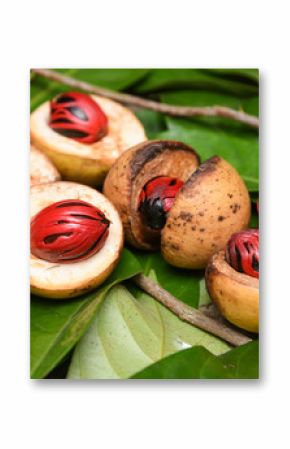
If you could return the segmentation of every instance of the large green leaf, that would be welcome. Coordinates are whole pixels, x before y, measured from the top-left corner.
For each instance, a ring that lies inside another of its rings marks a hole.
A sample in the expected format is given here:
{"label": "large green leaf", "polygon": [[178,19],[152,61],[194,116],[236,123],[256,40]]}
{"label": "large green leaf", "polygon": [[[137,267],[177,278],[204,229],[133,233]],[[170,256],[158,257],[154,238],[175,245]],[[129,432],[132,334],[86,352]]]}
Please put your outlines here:
{"label": "large green leaf", "polygon": [[240,96],[250,96],[257,95],[258,91],[258,86],[251,83],[249,84],[236,80],[226,79],[209,72],[208,70],[196,69],[156,69],[151,71],[148,75],[135,86],[134,90],[139,93],[161,92],[170,90],[187,89],[197,90],[201,89],[206,90],[211,90],[229,93]]}
{"label": "large green leaf", "polygon": [[[259,115],[259,105],[258,96],[247,98],[242,98],[236,95],[231,95],[223,93],[209,91],[199,90],[197,91],[174,91],[161,94],[161,100],[165,103],[176,105],[185,106],[202,107],[219,105],[231,108],[237,110],[242,110],[250,114],[257,116]],[[199,121],[213,125],[219,124],[229,128],[229,126],[246,130],[246,127],[237,122],[228,119],[213,117],[199,118]],[[191,120],[197,121],[196,117]]]}
{"label": "large green leaf", "polygon": [[163,102],[175,105],[200,107],[218,105],[230,107],[237,110],[242,108],[242,99],[236,96],[225,93],[211,91],[201,90],[182,90],[178,91],[174,91],[163,93],[161,96]]}
{"label": "large green leaf", "polygon": [[169,130],[159,134],[159,139],[168,139],[179,140],[188,144],[197,150],[203,161],[211,157],[211,156],[218,155],[222,157],[232,164],[238,171],[245,181],[250,191],[257,191],[259,186],[258,173],[259,166],[258,153],[258,140],[255,135],[245,134],[236,134],[228,133],[219,128],[215,128],[181,119],[168,118]]}
{"label": "large green leaf", "polygon": [[258,116],[259,114],[259,98],[258,96],[254,96],[256,97],[247,98],[243,100],[242,105],[244,111],[249,114]]}
{"label": "large green leaf", "polygon": [[167,129],[166,124],[165,117],[163,114],[153,111],[146,109],[135,109],[135,114],[139,119],[142,123],[145,129],[146,134],[149,140],[150,139],[154,139],[157,134]]}
{"label": "large green leaf", "polygon": [[[151,70],[147,69],[75,69],[56,69],[61,73],[92,84],[116,90],[122,90],[127,89],[143,78]],[[71,90],[71,88],[66,86],[46,79],[40,76],[35,76],[31,85],[31,110],[33,110],[42,103],[53,97],[59,93],[64,91]]]}
{"label": "large green leaf", "polygon": [[[170,138],[183,141],[194,147],[199,153],[203,160],[217,154],[224,158],[235,166],[244,179],[250,191],[257,191],[259,185],[258,178],[259,174],[258,139],[258,135],[257,131],[236,122],[217,117],[196,118],[188,119],[179,119],[170,117],[166,117],[166,122],[169,130],[159,134],[158,138]],[[258,114],[258,101],[257,97],[249,99],[241,99],[235,96],[231,95],[205,91],[191,92],[193,91],[170,92],[162,95],[162,100],[171,104],[176,104],[190,106],[208,106],[217,104],[234,108],[235,109],[251,109],[251,113]]]}
{"label": "large green leaf", "polygon": [[[230,377],[218,358],[213,356],[212,354],[203,347],[197,346],[198,347],[189,348],[169,356],[161,360],[132,376],[133,379],[199,379],[203,378],[214,379],[225,379]],[[206,377],[202,374],[203,370],[210,362],[210,368],[207,368],[207,375]]]}
{"label": "large green leaf", "polygon": [[259,343],[257,340],[242,346],[231,351],[227,354],[222,354],[219,358],[222,362],[225,369],[231,377],[245,379],[255,379],[259,377]]}
{"label": "large green leaf", "polygon": [[129,278],[142,270],[137,260],[130,252],[125,249],[122,254],[121,259],[115,271],[103,286],[103,287],[91,293],[73,300],[57,301],[50,300],[37,297],[32,297],[31,308],[31,378],[43,378],[57,365],[76,343],[86,330],[94,316],[96,311],[110,289],[119,282]]}
{"label": "large green leaf", "polygon": [[213,354],[225,353],[229,348],[227,344],[216,338],[182,321],[167,309],[145,293],[136,298],[132,296],[125,287],[118,285],[111,290],[99,310],[89,329],[80,341],[76,347],[68,373],[68,378],[77,379],[110,379],[127,378],[149,365],[170,354],[190,346],[200,345],[206,348]]}
{"label": "large green leaf", "polygon": [[199,346],[183,350],[167,357],[151,365],[133,376],[134,379],[231,379],[257,379],[259,376],[259,363],[258,342],[252,342],[245,345],[227,352],[227,353],[216,357],[204,348]]}
{"label": "large green leaf", "polygon": [[259,70],[254,68],[252,69],[208,69],[210,74],[211,73],[217,75],[218,75],[224,78],[225,77],[233,79],[238,79],[243,80],[245,81],[250,80],[253,82],[258,83],[259,81]]}
{"label": "large green leaf", "polygon": [[[139,69],[129,68],[131,69],[123,68],[118,69],[113,68],[107,69],[100,68],[98,69],[77,69],[74,76],[76,78],[94,85],[100,86],[115,90],[124,90],[135,85],[139,81],[143,79],[146,75],[150,73],[151,69]],[[66,70],[60,69],[59,70],[61,73]]]}

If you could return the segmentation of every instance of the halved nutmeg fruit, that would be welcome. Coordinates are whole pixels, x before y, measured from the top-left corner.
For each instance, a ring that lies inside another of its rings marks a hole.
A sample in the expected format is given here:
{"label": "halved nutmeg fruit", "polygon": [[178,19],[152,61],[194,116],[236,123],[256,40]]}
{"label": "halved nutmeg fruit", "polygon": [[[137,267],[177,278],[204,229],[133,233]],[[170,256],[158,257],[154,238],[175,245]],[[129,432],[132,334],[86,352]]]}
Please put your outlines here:
{"label": "halved nutmeg fruit", "polygon": [[178,267],[192,269],[204,268],[211,255],[224,247],[232,234],[247,227],[250,217],[250,198],[243,180],[234,168],[224,160],[216,156],[201,164],[197,153],[190,147],[180,142],[170,141],[148,141],[126,151],[111,168],[104,182],[104,193],[115,205],[121,216],[127,241],[137,248],[151,250],[161,246],[162,255],[168,263]]}
{"label": "halved nutmeg fruit", "polygon": [[129,147],[146,140],[146,136],[142,124],[130,110],[116,102],[102,97],[76,92],[67,92],[58,96],[50,102],[44,103],[31,114],[31,140],[33,144],[50,158],[62,175],[63,179],[82,183],[96,187],[102,183],[107,172],[115,160]]}
{"label": "halved nutmeg fruit", "polygon": [[30,229],[31,241],[30,272],[31,292],[44,297],[59,299],[78,296],[100,285],[111,274],[119,259],[123,245],[123,232],[122,225],[117,211],[107,198],[92,188],[76,183],[59,181],[53,183],[37,185],[31,188],[31,220]]}
{"label": "halved nutmeg fruit", "polygon": [[206,269],[206,283],[209,294],[223,316],[234,325],[251,332],[258,332],[259,326],[259,230],[250,229],[234,234],[229,241],[226,247],[226,250],[222,250],[212,256]]}
{"label": "halved nutmeg fruit", "polygon": [[54,182],[60,180],[60,175],[58,171],[48,157],[40,151],[35,148],[36,147],[31,146],[30,153],[30,186],[51,182]]}

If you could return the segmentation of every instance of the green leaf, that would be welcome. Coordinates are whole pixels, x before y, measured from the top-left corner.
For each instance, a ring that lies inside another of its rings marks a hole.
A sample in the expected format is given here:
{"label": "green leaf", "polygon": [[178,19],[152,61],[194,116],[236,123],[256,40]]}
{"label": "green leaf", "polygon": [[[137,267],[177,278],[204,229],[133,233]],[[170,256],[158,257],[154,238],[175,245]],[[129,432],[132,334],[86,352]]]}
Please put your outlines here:
{"label": "green leaf", "polygon": [[164,93],[161,96],[163,102],[175,105],[186,106],[201,107],[218,105],[225,106],[238,110],[242,108],[242,99],[236,96],[224,93],[209,91],[200,90],[196,91],[189,90],[181,91],[175,91]]}
{"label": "green leaf", "polygon": [[211,353],[218,354],[226,352],[229,348],[227,344],[216,338],[182,321],[171,312],[148,295],[143,293],[136,300],[125,287],[118,285],[111,290],[99,310],[89,329],[77,345],[74,353],[67,377],[71,379],[110,379],[127,378],[149,365],[170,354],[190,346],[200,345],[208,349]]}
{"label": "green leaf", "polygon": [[211,299],[208,293],[206,287],[205,280],[206,279],[202,278],[199,283],[199,287],[200,293],[199,297],[198,308],[212,303]]}
{"label": "green leaf", "polygon": [[76,343],[85,332],[93,318],[99,306],[102,302],[110,289],[119,282],[129,278],[141,271],[141,267],[137,260],[129,251],[125,249],[122,254],[121,259],[115,271],[102,287],[93,292],[72,300],[56,301],[36,297],[32,297],[31,308],[31,378],[43,378],[58,364]]}
{"label": "green leaf", "polygon": [[161,133],[157,136],[161,139],[168,139],[179,140],[192,146],[200,155],[203,161],[217,154],[222,157],[234,166],[246,182],[247,186],[250,191],[257,191],[259,187],[258,140],[257,136],[249,134],[230,133],[218,128],[213,128],[208,126],[195,123],[181,119],[168,118],[169,130]]}
{"label": "green leaf", "polygon": [[[182,106],[203,107],[219,105],[220,106],[228,107],[232,109],[243,111],[252,115],[259,116],[259,100],[258,96],[247,98],[242,98],[235,95],[231,95],[223,93],[199,90],[200,91],[174,91],[161,94],[161,98],[162,102],[174,105]],[[233,128],[244,132],[248,131],[252,134],[256,132],[245,125],[236,121],[219,117],[195,117],[190,120],[199,123],[204,123],[213,126],[218,125],[230,130]]]}
{"label": "green leaf", "polygon": [[133,379],[197,379],[204,378],[201,373],[203,368],[207,363],[211,363],[210,368],[207,369],[207,378],[212,379],[219,379],[228,378],[227,372],[223,368],[222,364],[217,357],[215,357],[208,351],[205,348],[198,346],[178,352],[161,360],[132,376]]}
{"label": "green leaf", "polygon": [[[216,154],[224,158],[235,166],[244,179],[250,191],[257,191],[259,186],[258,178],[259,176],[258,168],[259,163],[258,152],[258,135],[257,131],[231,120],[218,117],[210,117],[186,119],[179,119],[170,117],[166,117],[166,122],[170,131],[160,133],[158,138],[170,138],[180,140],[187,143],[195,148],[204,160]],[[182,91],[178,92],[170,92],[162,95],[162,100],[171,104],[175,104],[189,106],[209,106],[218,104],[258,115],[258,97],[246,99],[241,99],[236,96],[222,93],[203,91]]]}
{"label": "green leaf", "polygon": [[149,140],[150,139],[154,139],[157,134],[167,129],[164,115],[161,114],[157,112],[145,109],[136,109],[135,114],[139,119],[142,123],[145,129],[146,134]]}
{"label": "green leaf", "polygon": [[219,358],[222,362],[225,369],[233,378],[244,379],[259,379],[259,341],[254,341],[245,345],[238,347],[226,354],[221,355]]}
{"label": "green leaf", "polygon": [[217,75],[218,75],[224,78],[225,77],[233,79],[239,79],[245,81],[249,80],[254,82],[257,83],[259,82],[259,70],[254,68],[255,69],[208,69],[210,74],[211,73]]}
{"label": "green leaf", "polygon": [[258,85],[248,84],[239,80],[226,79],[216,75],[205,69],[154,69],[142,80],[135,86],[134,91],[138,93],[162,92],[170,90],[187,89],[197,90],[201,89],[218,91],[233,94],[239,96],[252,96],[258,94]]}
{"label": "green leaf", "polygon": [[[133,69],[135,68],[128,69],[124,68],[116,69],[112,68],[108,69],[101,69],[77,69],[74,75],[75,78],[89,83],[95,85],[105,87],[114,90],[124,90],[129,88],[133,86],[152,71],[149,69]],[[60,69],[56,69],[62,73],[66,70]]]}
{"label": "green leaf", "polygon": [[[258,97],[244,98],[240,98],[235,95],[231,95],[223,93],[199,90],[200,91],[175,91],[163,93],[160,97],[161,101],[172,105],[196,107],[209,107],[218,105],[230,108],[239,111],[243,111],[258,116],[259,110]],[[205,125],[212,129],[219,129],[231,134],[246,135],[257,137],[257,131],[242,123],[228,118],[217,116],[198,116],[186,119],[187,124],[192,122],[192,126],[196,125]],[[165,119],[169,127],[171,123],[169,115]]]}
{"label": "green leaf", "polygon": [[259,367],[258,342],[252,342],[234,349],[220,356],[216,357],[204,348],[198,346],[184,350],[169,356],[161,360],[132,376],[135,379],[230,379],[257,379],[259,376]]}
{"label": "green leaf", "polygon": [[142,267],[144,274],[148,276],[152,270],[154,272],[159,284],[180,300],[195,308],[199,306],[199,297],[200,293],[199,289],[200,281],[203,276],[203,271],[183,270],[179,269],[172,266],[167,263],[159,252],[146,253],[141,251],[130,249],[138,259]]}
{"label": "green leaf", "polygon": [[244,99],[242,103],[243,107],[243,110],[247,113],[251,115],[259,116],[259,98],[260,97],[256,96],[255,97]]}

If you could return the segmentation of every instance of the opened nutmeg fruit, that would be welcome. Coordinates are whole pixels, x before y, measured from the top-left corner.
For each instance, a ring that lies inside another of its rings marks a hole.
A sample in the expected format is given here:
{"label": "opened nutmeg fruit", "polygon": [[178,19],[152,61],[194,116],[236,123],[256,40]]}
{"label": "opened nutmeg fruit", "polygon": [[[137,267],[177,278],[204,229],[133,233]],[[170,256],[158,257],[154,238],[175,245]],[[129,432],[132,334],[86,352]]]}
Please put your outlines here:
{"label": "opened nutmeg fruit", "polygon": [[57,169],[45,154],[35,148],[35,147],[31,146],[30,151],[30,186],[51,182],[54,182],[60,180],[60,175]]}
{"label": "opened nutmeg fruit", "polygon": [[206,268],[206,284],[210,297],[216,305],[223,316],[232,323],[241,328],[251,332],[258,332],[259,326],[259,229],[248,229],[232,235],[228,242],[225,250],[222,250],[212,256]]}
{"label": "opened nutmeg fruit", "polygon": [[87,186],[70,182],[58,182],[38,185],[31,188],[31,220],[30,227],[31,245],[30,268],[31,291],[35,294],[46,297],[59,299],[78,296],[100,285],[111,274],[119,259],[123,245],[123,229],[119,216],[113,205],[102,194]]}
{"label": "opened nutmeg fruit", "polygon": [[104,193],[116,207],[120,214],[124,227],[126,240],[135,247],[145,250],[154,250],[160,247],[164,260],[177,267],[192,269],[204,268],[212,254],[225,247],[227,241],[232,234],[247,227],[250,219],[250,199],[246,186],[235,168],[218,156],[213,157],[200,165],[200,158],[192,148],[180,142],[163,140],[165,141],[147,141],[127,150],[114,164],[106,177],[104,185]]}
{"label": "opened nutmeg fruit", "polygon": [[77,92],[67,92],[59,95],[50,102],[46,102],[37,108],[31,115],[31,140],[33,145],[47,155],[55,165],[65,180],[74,181],[93,186],[97,186],[102,183],[107,172],[115,160],[129,147],[146,140],[146,136],[142,124],[130,110],[116,102],[103,97]]}

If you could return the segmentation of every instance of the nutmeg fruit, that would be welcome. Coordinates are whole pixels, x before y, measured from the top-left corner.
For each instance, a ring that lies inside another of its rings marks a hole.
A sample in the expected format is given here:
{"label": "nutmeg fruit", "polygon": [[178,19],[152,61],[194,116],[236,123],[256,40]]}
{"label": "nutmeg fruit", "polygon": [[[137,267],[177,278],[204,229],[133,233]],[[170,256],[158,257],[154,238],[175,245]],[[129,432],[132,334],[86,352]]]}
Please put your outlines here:
{"label": "nutmeg fruit", "polygon": [[[142,124],[130,110],[116,102],[100,96],[81,94],[82,100],[74,93],[66,92],[58,103],[59,96],[51,102],[46,102],[37,108],[31,115],[30,127],[32,144],[47,155],[58,169],[64,180],[74,181],[93,186],[101,185],[107,172],[115,160],[128,148],[138,143],[146,140],[145,132]],[[99,111],[92,111],[89,102],[94,102]],[[70,106],[73,99],[76,105]],[[85,102],[83,97],[87,97],[89,101]],[[62,99],[71,101],[62,103]]]}
{"label": "nutmeg fruit", "polygon": [[151,250],[158,249],[160,245],[160,230],[156,230],[146,225],[146,221],[140,212],[140,196],[146,185],[150,181],[160,176],[175,178],[180,181],[185,182],[190,175],[198,166],[200,162],[198,154],[190,147],[180,142],[156,140],[144,142],[129,149],[120,156],[110,170],[105,180],[103,190],[104,194],[116,207],[121,217],[124,228],[126,240],[135,247],[146,250]]}
{"label": "nutmeg fruit", "polygon": [[47,156],[37,149],[31,145],[30,152],[30,186],[47,183],[49,182],[53,182],[57,181],[61,179],[59,172]]}
{"label": "nutmeg fruit", "polygon": [[[247,227],[250,217],[250,197],[242,178],[231,165],[221,158],[216,156],[201,164],[198,154],[190,147],[180,142],[172,141],[147,141],[128,150],[120,157],[109,171],[104,184],[104,193],[113,203],[119,211],[124,227],[126,240],[136,248],[147,250],[161,249],[162,255],[167,262],[177,267],[191,269],[200,269],[205,267],[212,254],[225,247],[226,242],[233,233]],[[147,221],[154,212],[160,215],[155,222],[163,225],[158,229]],[[170,185],[170,180],[160,182],[165,177],[174,178],[177,188]],[[148,195],[146,206],[151,208],[144,213],[142,204]],[[170,198],[170,208],[165,202]],[[168,188],[175,188],[174,195]]]}
{"label": "nutmeg fruit", "polygon": [[200,269],[204,268],[212,254],[223,248],[232,234],[247,227],[250,219],[251,204],[249,194],[244,182],[234,167],[218,156],[214,156],[206,161],[194,172],[189,177],[177,195],[161,234],[161,251],[163,256],[168,263],[181,268]]}
{"label": "nutmeg fruit", "polygon": [[115,267],[120,257],[123,246],[123,229],[118,213],[110,201],[97,191],[87,186],[70,182],[59,181],[57,182],[38,185],[31,188],[31,244],[30,267],[30,281],[32,293],[45,297],[57,299],[63,299],[78,296],[93,289],[103,283]]}
{"label": "nutmeg fruit", "polygon": [[[259,279],[257,274],[259,269],[259,244],[256,237],[258,231],[252,234],[252,245],[249,238],[249,231],[245,231],[234,235],[227,245],[226,250],[222,250],[212,256],[207,266],[205,276],[207,289],[211,298],[216,305],[222,315],[231,323],[245,330],[252,332],[257,333],[259,329]],[[233,250],[233,239],[236,239],[237,246]],[[232,252],[236,253],[229,257],[229,254]],[[240,248],[244,245],[243,249]]]}

